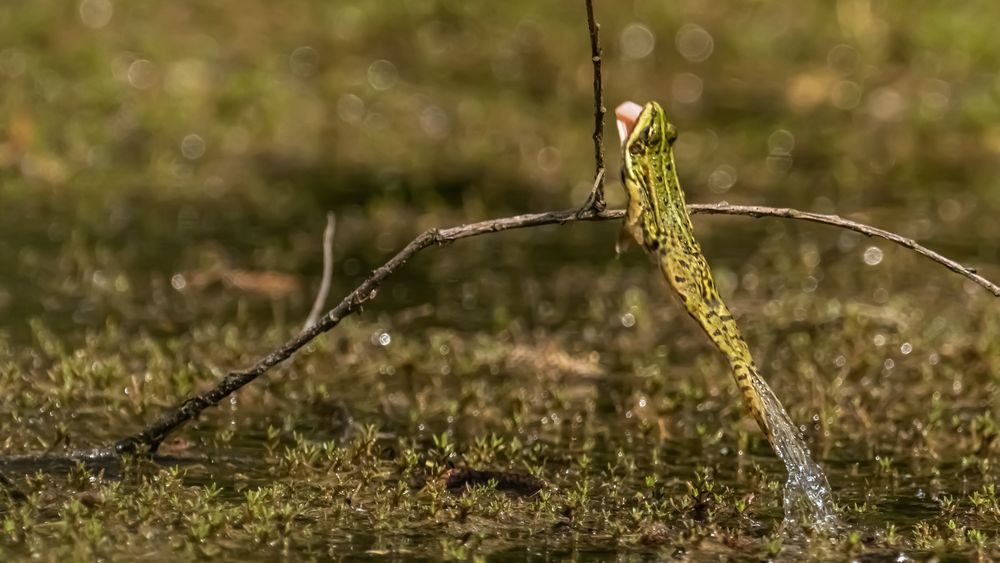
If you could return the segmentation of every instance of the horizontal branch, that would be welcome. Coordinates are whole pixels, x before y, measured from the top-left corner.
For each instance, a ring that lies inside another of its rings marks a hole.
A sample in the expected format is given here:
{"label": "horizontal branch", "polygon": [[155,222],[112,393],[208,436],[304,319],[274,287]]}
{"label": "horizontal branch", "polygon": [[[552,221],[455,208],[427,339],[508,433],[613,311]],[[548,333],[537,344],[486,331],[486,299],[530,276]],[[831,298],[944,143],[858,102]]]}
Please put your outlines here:
{"label": "horizontal branch", "polygon": [[[618,219],[624,217],[624,210],[594,211],[566,210],[553,212],[527,214],[472,223],[444,229],[430,229],[419,235],[381,267],[375,270],[352,292],[311,326],[260,360],[248,369],[230,372],[215,387],[200,395],[189,398],[179,407],[169,412],[141,432],[116,443],[114,447],[120,454],[141,451],[155,451],[168,434],[209,407],[217,404],[231,394],[285,360],[318,336],[337,326],[341,320],[360,309],[365,302],[375,298],[377,289],[386,278],[402,266],[419,251],[430,246],[490,233],[550,224],[562,224],[578,221],[598,221]],[[984,287],[996,296],[1000,296],[1000,287],[962,265],[897,234],[836,216],[799,211],[794,209],[720,204],[689,204],[688,209],[693,214],[740,215],[754,217],[776,217],[809,221],[843,228],[871,236],[885,239],[910,249],[939,263]]]}
{"label": "horizontal branch", "polygon": [[975,269],[963,265],[921,245],[909,238],[881,229],[833,215],[801,211],[789,208],[777,208],[757,206],[740,206],[720,203],[718,204],[696,204],[688,206],[690,213],[696,214],[748,215],[755,218],[766,217],[775,217],[801,220],[835,226],[861,233],[865,235],[884,239],[909,249],[936,262],[965,277],[988,290],[995,296],[1000,297],[1000,286],[978,274]]}

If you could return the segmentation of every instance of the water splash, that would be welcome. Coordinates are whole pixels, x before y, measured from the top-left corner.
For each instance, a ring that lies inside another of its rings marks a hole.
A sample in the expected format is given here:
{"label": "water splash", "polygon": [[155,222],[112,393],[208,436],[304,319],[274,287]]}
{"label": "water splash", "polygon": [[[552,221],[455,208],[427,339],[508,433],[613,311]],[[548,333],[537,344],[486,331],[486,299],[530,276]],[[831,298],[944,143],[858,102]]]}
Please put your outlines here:
{"label": "water splash", "polygon": [[834,512],[830,486],[822,469],[813,459],[807,446],[779,400],[766,382],[755,370],[751,370],[751,381],[764,406],[764,414],[770,433],[771,445],[786,467],[788,475],[783,492],[785,526],[790,529],[810,528],[825,533],[833,533],[839,526],[839,520]]}

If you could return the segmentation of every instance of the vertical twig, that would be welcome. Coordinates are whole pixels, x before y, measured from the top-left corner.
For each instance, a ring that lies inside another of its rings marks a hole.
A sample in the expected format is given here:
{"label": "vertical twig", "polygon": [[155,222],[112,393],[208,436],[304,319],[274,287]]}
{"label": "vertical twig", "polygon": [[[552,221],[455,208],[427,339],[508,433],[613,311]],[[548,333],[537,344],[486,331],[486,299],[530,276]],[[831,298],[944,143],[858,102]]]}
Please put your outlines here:
{"label": "vertical twig", "polygon": [[593,89],[594,103],[594,130],[593,134],[595,167],[595,177],[592,190],[580,212],[593,211],[598,212],[603,211],[606,207],[604,196],[604,183],[605,173],[603,131],[604,116],[606,112],[603,100],[602,65],[602,53],[599,37],[599,24],[595,21],[592,0],[585,0],[591,47],[591,52],[594,71]]}
{"label": "vertical twig", "polygon": [[327,215],[327,224],[323,236],[323,269],[320,287],[315,298],[312,308],[302,329],[304,331],[308,329],[317,322],[324,309],[331,285],[333,269],[333,243],[336,227],[336,221],[335,216],[331,211]]}

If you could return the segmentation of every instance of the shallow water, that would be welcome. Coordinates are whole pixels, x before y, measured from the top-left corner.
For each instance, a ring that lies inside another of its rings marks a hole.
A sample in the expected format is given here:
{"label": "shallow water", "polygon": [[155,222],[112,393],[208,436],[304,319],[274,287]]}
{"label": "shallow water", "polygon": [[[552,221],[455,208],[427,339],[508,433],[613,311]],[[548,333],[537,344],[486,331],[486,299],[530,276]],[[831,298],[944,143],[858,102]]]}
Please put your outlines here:
{"label": "shallow water", "polygon": [[771,444],[784,464],[788,475],[783,490],[784,522],[789,529],[810,528],[823,533],[832,534],[842,527],[835,511],[829,483],[823,470],[813,458],[801,435],[799,428],[793,423],[779,400],[763,378],[754,369],[750,373],[752,385],[762,401],[768,426],[772,434]]}

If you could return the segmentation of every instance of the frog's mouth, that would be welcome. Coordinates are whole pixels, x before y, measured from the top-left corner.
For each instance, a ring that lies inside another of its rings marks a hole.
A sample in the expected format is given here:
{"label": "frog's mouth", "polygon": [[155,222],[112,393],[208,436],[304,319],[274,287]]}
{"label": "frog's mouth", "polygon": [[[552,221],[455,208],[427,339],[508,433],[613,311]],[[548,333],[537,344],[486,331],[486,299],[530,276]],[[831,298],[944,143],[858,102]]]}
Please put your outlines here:
{"label": "frog's mouth", "polygon": [[621,143],[624,144],[634,128],[643,107],[631,101],[626,101],[616,107],[615,111],[617,128]]}

